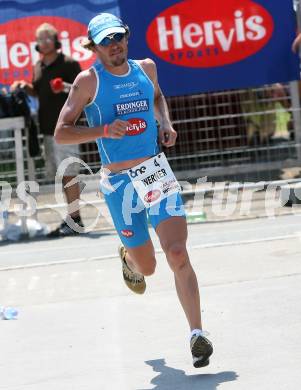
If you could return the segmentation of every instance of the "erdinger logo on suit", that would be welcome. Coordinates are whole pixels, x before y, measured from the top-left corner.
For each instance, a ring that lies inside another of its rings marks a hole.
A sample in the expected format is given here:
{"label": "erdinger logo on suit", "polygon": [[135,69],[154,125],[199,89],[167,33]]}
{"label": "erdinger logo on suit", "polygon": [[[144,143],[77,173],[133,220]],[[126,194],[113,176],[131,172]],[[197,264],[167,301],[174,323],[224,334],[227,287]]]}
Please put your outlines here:
{"label": "erdinger logo on suit", "polygon": [[134,236],[134,232],[131,230],[121,230],[121,234],[125,237],[130,238]]}
{"label": "erdinger logo on suit", "polygon": [[178,3],[164,10],[150,24],[147,31],[147,43],[151,50],[160,58],[175,65],[196,68],[221,66],[237,62],[255,54],[266,46],[272,36],[274,28],[274,22],[270,13],[261,5],[249,0],[217,0],[205,3],[199,0],[187,0]]}
{"label": "erdinger logo on suit", "polygon": [[90,67],[94,63],[93,54],[81,46],[81,41],[86,35],[86,31],[87,27],[83,24],[71,19],[55,16],[31,16],[12,20],[6,23],[0,24],[0,84],[10,84],[17,79],[25,79],[31,81],[33,65],[39,60],[39,53],[35,50],[36,42],[35,31],[41,24],[49,21],[55,26],[58,31],[58,38],[62,45],[62,52],[67,55],[80,62],[82,69]]}
{"label": "erdinger logo on suit", "polygon": [[144,198],[145,202],[150,203],[154,202],[154,201],[158,200],[161,195],[161,191],[159,190],[152,190],[150,191],[146,194]]}
{"label": "erdinger logo on suit", "polygon": [[139,100],[135,100],[122,103],[115,104],[114,106],[115,114],[118,116],[134,113],[139,112],[144,112],[149,111],[149,99],[143,99]]}
{"label": "erdinger logo on suit", "polygon": [[128,122],[132,123],[131,124],[131,126],[127,127],[126,131],[126,135],[129,136],[133,136],[138,135],[142,133],[146,130],[147,126],[147,122],[143,119],[135,118],[128,119]]}

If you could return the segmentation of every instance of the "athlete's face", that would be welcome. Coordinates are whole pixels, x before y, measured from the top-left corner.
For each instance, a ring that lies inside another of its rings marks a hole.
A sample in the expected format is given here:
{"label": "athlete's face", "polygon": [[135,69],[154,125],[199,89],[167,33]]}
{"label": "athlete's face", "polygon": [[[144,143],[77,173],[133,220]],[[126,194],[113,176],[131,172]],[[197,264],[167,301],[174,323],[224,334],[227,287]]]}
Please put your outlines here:
{"label": "athlete's face", "polygon": [[118,67],[122,65],[127,62],[128,47],[127,38],[124,36],[119,42],[113,39],[110,40],[110,42],[106,47],[100,44],[95,46],[95,52],[103,64],[109,67]]}

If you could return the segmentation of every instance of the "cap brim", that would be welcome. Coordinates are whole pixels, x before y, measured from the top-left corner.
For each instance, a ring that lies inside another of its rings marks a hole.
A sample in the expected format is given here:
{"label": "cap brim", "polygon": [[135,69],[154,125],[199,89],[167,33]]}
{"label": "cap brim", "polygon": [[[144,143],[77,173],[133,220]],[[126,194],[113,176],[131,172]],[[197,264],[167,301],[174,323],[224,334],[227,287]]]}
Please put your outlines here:
{"label": "cap brim", "polygon": [[93,38],[93,40],[95,44],[99,44],[106,36],[116,33],[125,33],[126,31],[124,27],[113,27],[106,29],[102,31]]}

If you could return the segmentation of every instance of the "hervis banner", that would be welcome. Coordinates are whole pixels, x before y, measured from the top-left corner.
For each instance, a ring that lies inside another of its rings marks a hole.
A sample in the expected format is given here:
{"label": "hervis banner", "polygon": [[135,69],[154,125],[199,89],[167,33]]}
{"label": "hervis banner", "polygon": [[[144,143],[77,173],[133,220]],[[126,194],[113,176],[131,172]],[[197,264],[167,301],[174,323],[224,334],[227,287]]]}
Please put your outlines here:
{"label": "hervis banner", "polygon": [[39,54],[35,49],[36,44],[35,31],[39,25],[45,22],[53,24],[59,32],[58,37],[62,44],[62,51],[76,60],[80,62],[82,69],[86,69],[94,63],[95,58],[91,52],[82,48],[81,43],[82,38],[87,36],[87,24],[92,17],[101,12],[108,12],[119,15],[118,1],[104,0],[96,0],[98,1],[87,0],[0,0],[0,84],[5,85],[11,84],[14,80],[23,79],[30,81],[32,78],[32,68],[39,58]]}
{"label": "hervis banner", "polygon": [[266,84],[295,80],[299,78],[299,65],[298,56],[292,53],[291,47],[296,34],[296,18],[291,0],[252,0],[186,0],[182,1],[162,0],[121,0],[120,4],[121,14],[124,20],[131,27],[130,48],[130,57],[135,58],[151,57],[157,62],[161,88],[168,95],[179,95],[210,91],[260,86]]}
{"label": "hervis banner", "polygon": [[135,58],[152,57],[157,63],[161,85],[166,95],[178,95],[227,89],[257,86],[275,82],[285,82],[299,78],[298,57],[291,52],[291,45],[296,33],[295,16],[291,0],[210,0],[187,0],[182,1],[164,0],[0,0],[0,85],[7,85],[18,79],[31,80],[33,66],[40,56],[35,49],[35,30],[42,22],[51,22],[58,30],[63,52],[79,61],[83,70],[94,64],[95,58],[91,52],[84,50],[80,42],[87,32],[87,24],[92,17],[101,12],[110,12],[121,16],[129,25],[132,32],[129,43],[130,57]]}

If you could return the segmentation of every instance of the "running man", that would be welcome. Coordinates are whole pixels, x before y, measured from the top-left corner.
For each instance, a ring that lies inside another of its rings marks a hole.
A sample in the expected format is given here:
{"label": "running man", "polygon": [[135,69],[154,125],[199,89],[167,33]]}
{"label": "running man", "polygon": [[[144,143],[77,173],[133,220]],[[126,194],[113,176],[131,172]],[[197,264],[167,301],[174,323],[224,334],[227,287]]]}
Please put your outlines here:
{"label": "running man", "polygon": [[[191,329],[190,344],[194,367],[202,367],[209,364],[209,358],[213,351],[212,344],[204,335],[202,330],[199,291],[196,275],[191,265],[186,247],[187,235],[187,227],[184,209],[175,178],[167,163],[164,153],[160,153],[158,142],[169,148],[174,145],[177,135],[172,126],[166,102],[158,83],[156,65],[151,59],[131,60],[127,58],[128,48],[129,28],[118,18],[112,14],[102,13],[91,19],[88,28],[88,37],[83,46],[94,52],[99,62],[91,68],[80,73],[74,82],[68,98],[60,114],[55,132],[55,140],[61,144],[76,144],[96,140],[101,158],[103,169],[101,187],[116,229],[123,244],[119,249],[122,265],[123,277],[128,287],[137,294],[144,293],[146,286],[144,277],[154,273],[156,265],[155,251],[148,232],[147,217],[155,230],[170,267],[174,274],[176,290]],[[76,120],[84,109],[89,123],[89,128],[75,126]],[[161,181],[163,191],[151,187]],[[160,123],[159,132],[156,124],[155,113]]]}

